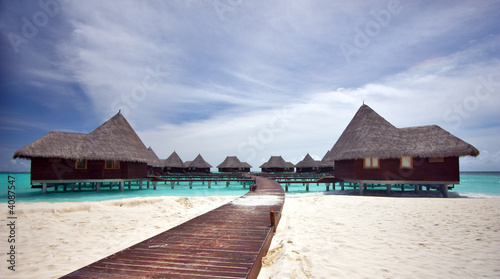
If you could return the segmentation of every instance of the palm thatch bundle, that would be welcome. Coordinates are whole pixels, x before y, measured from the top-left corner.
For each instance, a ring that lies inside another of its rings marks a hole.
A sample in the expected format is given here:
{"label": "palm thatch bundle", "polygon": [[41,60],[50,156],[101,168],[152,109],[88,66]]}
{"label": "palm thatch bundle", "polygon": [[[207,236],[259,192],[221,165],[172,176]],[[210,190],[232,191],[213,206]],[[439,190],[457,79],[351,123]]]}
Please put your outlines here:
{"label": "palm thatch bundle", "polygon": [[196,158],[187,165],[190,168],[210,168],[212,167],[209,163],[205,161],[201,155],[200,153]]}
{"label": "palm thatch bundle", "polygon": [[172,168],[185,168],[186,166],[177,153],[174,151],[168,158],[163,161],[163,167]]}
{"label": "palm thatch bundle", "polygon": [[90,133],[86,134],[62,132],[51,132],[18,150],[14,153],[13,158],[22,158],[29,159],[37,157],[44,158],[78,159],[97,160],[115,160],[147,163],[152,158],[146,147],[127,121],[120,112]]}
{"label": "palm thatch bundle", "polygon": [[476,156],[480,153],[475,147],[456,137],[436,125],[402,128],[396,128],[382,117],[366,105],[362,105],[331,150],[327,153],[323,159],[324,162],[339,160],[359,159],[367,157],[379,157],[380,159],[397,158],[404,156],[420,157],[424,158],[429,157],[445,157]]}
{"label": "palm thatch bundle", "polygon": [[163,163],[156,154],[150,146],[148,149],[149,154],[150,152],[150,158],[151,156],[149,163],[148,161],[148,166],[157,167],[163,167]]}
{"label": "palm thatch bundle", "polygon": [[251,168],[251,167],[248,163],[242,162],[235,156],[227,156],[223,162],[216,167],[219,168],[229,168],[233,169],[246,168]]}
{"label": "palm thatch bundle", "polygon": [[320,163],[320,161],[317,161],[312,158],[309,153],[304,157],[305,158],[294,166],[297,168],[310,168],[319,167]]}
{"label": "palm thatch bundle", "polygon": [[285,161],[282,157],[283,156],[271,156],[269,160],[265,163],[260,166],[260,168],[284,168],[282,169],[290,168],[294,168],[294,164]]}

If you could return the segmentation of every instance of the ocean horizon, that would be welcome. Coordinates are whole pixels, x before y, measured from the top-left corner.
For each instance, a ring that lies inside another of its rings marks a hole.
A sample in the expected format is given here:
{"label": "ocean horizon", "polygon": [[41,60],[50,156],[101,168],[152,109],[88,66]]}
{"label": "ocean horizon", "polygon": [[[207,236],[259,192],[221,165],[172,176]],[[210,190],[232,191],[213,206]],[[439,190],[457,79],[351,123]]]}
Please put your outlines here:
{"label": "ocean horizon", "polygon": [[[148,189],[144,183],[142,190],[135,186],[130,189],[126,186],[122,193],[115,187],[111,189],[104,187],[98,192],[89,188],[74,191],[49,188],[46,194],[42,194],[41,189],[31,189],[30,172],[1,172],[0,180],[5,190],[0,193],[0,203],[8,203],[8,176],[15,177],[15,201],[27,203],[46,202],[77,202],[111,200],[127,198],[140,197],[172,196],[187,197],[224,196],[241,196],[248,192],[248,184],[245,188],[240,182],[231,182],[228,188],[224,182],[214,183],[208,188],[207,183],[194,182],[191,189],[187,182],[176,184],[172,190],[170,185],[159,182],[155,191],[152,186]],[[455,185],[453,189],[449,191],[450,197],[489,198],[500,198],[500,172],[460,172],[460,184]],[[357,191],[347,187],[345,191],[340,191],[338,184],[335,191],[331,190],[327,192],[323,183],[317,184],[311,183],[308,192],[302,183],[290,184],[287,195],[291,197],[307,195],[356,195]],[[406,186],[403,193],[399,187],[393,187],[392,196],[399,197],[440,197],[439,191],[423,191],[419,194],[415,194],[412,187]],[[384,195],[385,187],[380,189],[369,187],[364,195]]]}

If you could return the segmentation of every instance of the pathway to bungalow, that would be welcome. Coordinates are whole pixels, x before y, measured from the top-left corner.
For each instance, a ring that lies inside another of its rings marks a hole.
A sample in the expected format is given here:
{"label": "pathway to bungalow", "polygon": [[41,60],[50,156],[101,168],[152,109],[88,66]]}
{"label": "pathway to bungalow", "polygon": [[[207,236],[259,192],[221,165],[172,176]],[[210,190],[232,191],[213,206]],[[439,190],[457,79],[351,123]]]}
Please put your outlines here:
{"label": "pathway to bungalow", "polygon": [[63,278],[167,278],[256,278],[261,268],[261,261],[268,251],[275,229],[271,224],[271,209],[274,213],[276,226],[278,224],[285,198],[284,190],[277,182],[262,177],[252,176],[256,181],[256,189],[229,203],[171,229],[73,272]]}

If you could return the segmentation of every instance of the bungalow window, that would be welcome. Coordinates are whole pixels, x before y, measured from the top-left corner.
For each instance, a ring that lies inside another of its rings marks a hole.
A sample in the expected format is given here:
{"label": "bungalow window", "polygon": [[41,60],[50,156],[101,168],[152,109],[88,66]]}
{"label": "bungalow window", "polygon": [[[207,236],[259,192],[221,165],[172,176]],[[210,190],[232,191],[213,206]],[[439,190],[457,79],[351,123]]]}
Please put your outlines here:
{"label": "bungalow window", "polygon": [[401,157],[401,168],[413,168],[413,158],[410,156],[405,156]]}
{"label": "bungalow window", "polygon": [[368,157],[364,158],[364,168],[379,168],[379,158],[377,157]]}
{"label": "bungalow window", "polygon": [[118,160],[106,160],[105,163],[105,169],[120,169],[120,161]]}
{"label": "bungalow window", "polygon": [[87,160],[85,159],[79,159],[75,160],[75,169],[87,169]]}

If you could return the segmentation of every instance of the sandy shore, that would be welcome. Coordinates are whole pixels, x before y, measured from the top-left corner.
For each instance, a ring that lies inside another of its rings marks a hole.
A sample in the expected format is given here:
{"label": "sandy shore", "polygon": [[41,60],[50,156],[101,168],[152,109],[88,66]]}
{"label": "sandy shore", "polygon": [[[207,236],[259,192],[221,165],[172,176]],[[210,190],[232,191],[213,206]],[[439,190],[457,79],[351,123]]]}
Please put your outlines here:
{"label": "sandy shore", "polygon": [[391,198],[381,197],[333,196],[287,197],[281,221],[258,279],[267,278],[481,278],[500,278],[500,198],[490,199],[444,198]]}
{"label": "sandy shore", "polygon": [[[326,195],[328,196],[287,197],[282,219],[258,278],[476,278],[481,277],[500,278],[500,199],[432,198],[394,198]],[[17,259],[16,272],[7,271],[6,261],[2,259],[0,278],[56,278],[164,231],[232,200],[237,197],[150,197],[97,202],[17,204],[17,224],[16,247]],[[1,251],[7,251],[7,241],[1,241]],[[5,226],[1,226],[2,239],[7,239]]]}
{"label": "sandy shore", "polygon": [[[222,205],[237,198],[238,197],[158,197],[134,198],[110,201],[71,203],[22,203],[16,204],[17,225],[16,230],[16,272],[7,270],[6,256],[2,256],[0,278],[57,278],[148,238]],[[8,249],[6,226],[2,224],[0,250],[2,254]]]}

